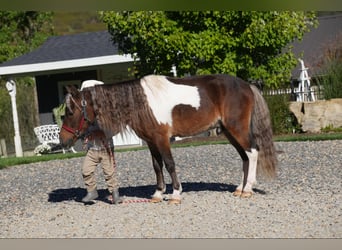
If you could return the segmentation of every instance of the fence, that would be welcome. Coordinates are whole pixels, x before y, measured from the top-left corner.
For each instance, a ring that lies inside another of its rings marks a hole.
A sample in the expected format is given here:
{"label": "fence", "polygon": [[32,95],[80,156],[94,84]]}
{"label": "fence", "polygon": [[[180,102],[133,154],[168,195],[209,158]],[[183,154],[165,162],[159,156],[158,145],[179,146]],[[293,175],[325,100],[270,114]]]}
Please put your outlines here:
{"label": "fence", "polygon": [[[309,97],[312,93],[314,97],[314,100],[322,100],[324,99],[323,90],[323,86],[311,86],[310,92],[307,92],[299,91],[299,88],[293,88],[295,87],[283,89],[266,89],[262,90],[262,94],[266,96],[281,95],[289,95],[289,97],[290,101],[310,101]],[[301,96],[307,97],[302,100]]]}

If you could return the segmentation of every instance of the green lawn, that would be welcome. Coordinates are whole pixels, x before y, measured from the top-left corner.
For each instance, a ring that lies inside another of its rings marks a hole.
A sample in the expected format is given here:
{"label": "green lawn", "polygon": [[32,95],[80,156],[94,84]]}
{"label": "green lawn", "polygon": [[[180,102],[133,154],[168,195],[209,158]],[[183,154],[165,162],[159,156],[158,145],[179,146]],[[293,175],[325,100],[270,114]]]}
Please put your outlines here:
{"label": "green lawn", "polygon": [[[0,158],[0,169],[5,168],[11,166],[32,163],[37,162],[54,160],[81,157],[85,155],[85,152],[81,152],[77,153],[71,153],[61,154],[63,153],[55,154],[50,154],[39,156],[16,157]],[[342,133],[323,133],[319,134],[311,134],[279,135],[274,137],[274,141],[284,141],[288,142],[293,141],[307,141],[330,140],[342,140]],[[172,144],[172,148],[181,147],[185,147],[206,145],[213,144],[227,144],[229,141],[222,139],[216,140],[203,140],[193,141],[187,142],[186,140],[183,142],[179,142]],[[130,151],[146,149],[146,145],[141,147],[119,148],[114,151],[118,152]]]}

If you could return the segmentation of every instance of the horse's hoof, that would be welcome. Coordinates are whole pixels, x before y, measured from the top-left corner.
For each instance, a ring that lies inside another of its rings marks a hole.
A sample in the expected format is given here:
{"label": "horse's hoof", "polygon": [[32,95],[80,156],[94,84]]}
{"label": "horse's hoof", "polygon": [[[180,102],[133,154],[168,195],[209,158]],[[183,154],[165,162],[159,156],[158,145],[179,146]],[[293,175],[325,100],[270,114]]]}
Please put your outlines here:
{"label": "horse's hoof", "polygon": [[243,198],[250,198],[252,196],[253,192],[244,192],[246,191],[242,192],[240,197]]}
{"label": "horse's hoof", "polygon": [[233,192],[233,196],[237,197],[242,195],[242,191],[240,190],[236,190]]}
{"label": "horse's hoof", "polygon": [[180,201],[182,200],[173,198],[169,200],[168,199],[168,203],[169,205],[174,204],[179,204],[182,202]]}
{"label": "horse's hoof", "polygon": [[150,199],[151,203],[158,203],[162,201],[162,198],[156,197],[152,197],[151,201]]}

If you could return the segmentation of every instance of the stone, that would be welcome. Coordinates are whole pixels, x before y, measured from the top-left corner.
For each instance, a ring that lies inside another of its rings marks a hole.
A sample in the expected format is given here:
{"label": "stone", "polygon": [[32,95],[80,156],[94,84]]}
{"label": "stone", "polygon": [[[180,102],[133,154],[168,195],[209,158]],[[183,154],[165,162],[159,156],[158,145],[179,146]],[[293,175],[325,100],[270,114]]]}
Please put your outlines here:
{"label": "stone", "polygon": [[337,128],[338,127],[342,127],[342,98],[338,98],[334,99],[326,100],[321,100],[313,102],[290,102],[289,107],[290,111],[295,115],[304,132],[312,132],[316,133],[321,131],[321,129],[330,126]]}

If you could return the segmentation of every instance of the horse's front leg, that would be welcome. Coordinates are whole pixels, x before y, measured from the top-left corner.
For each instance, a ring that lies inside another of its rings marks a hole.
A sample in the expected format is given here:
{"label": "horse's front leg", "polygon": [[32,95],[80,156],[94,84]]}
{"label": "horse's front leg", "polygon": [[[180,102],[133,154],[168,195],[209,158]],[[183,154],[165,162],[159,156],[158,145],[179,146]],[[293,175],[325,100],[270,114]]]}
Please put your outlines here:
{"label": "horse's front leg", "polygon": [[169,204],[178,204],[181,202],[181,198],[182,188],[177,176],[174,159],[171,153],[169,137],[165,136],[166,137],[159,137],[155,144],[151,143],[148,144],[152,155],[154,168],[157,178],[157,189],[153,196],[152,201],[162,201],[162,195],[165,191],[165,184],[162,171],[163,161],[167,170],[170,175],[172,182],[173,191],[170,201],[169,199]]}
{"label": "horse's front leg", "polygon": [[171,153],[170,149],[167,151],[169,151],[164,157],[165,166],[171,177],[173,189],[173,191],[170,201],[169,199],[169,204],[179,204],[181,203],[181,199],[182,187],[180,182],[178,178],[175,166],[175,163]]}
{"label": "horse's front leg", "polygon": [[152,158],[152,162],[153,166],[156,176],[157,183],[156,190],[152,196],[152,202],[157,203],[157,202],[161,202],[163,198],[163,193],[165,193],[166,189],[166,187],[163,174],[163,161],[161,156],[157,149],[152,145],[148,144],[151,154]]}

